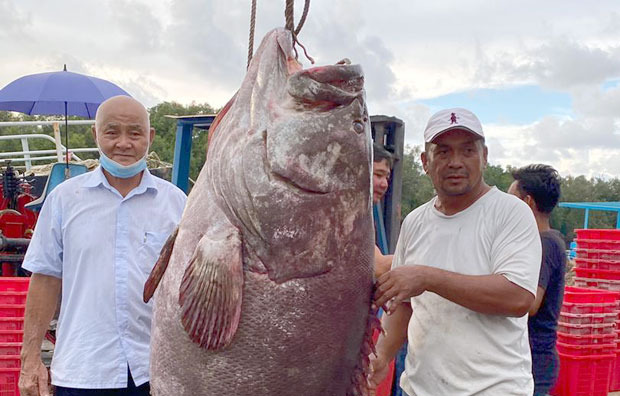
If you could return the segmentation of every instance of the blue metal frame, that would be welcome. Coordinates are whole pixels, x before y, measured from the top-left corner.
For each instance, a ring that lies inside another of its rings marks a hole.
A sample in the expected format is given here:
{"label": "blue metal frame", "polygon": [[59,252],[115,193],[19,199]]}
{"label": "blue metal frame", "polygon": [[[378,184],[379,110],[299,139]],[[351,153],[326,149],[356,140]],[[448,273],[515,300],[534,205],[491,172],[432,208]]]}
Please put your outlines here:
{"label": "blue metal frame", "polygon": [[168,116],[166,117],[177,119],[177,127],[172,176],[171,182],[187,193],[189,189],[189,173],[191,153],[192,143],[192,133],[194,127],[205,129],[209,128],[216,116],[214,115],[197,115],[193,116]]}
{"label": "blue metal frame", "polygon": [[373,205],[373,216],[375,224],[376,242],[383,255],[389,254],[388,247],[387,238],[383,218],[382,214],[383,212],[380,202]]}
{"label": "blue metal frame", "polygon": [[573,208],[578,209],[585,209],[584,224],[583,228],[586,229],[588,228],[589,215],[590,210],[611,211],[616,213],[617,219],[616,224],[616,228],[620,229],[620,202],[563,202],[558,204],[559,207]]}

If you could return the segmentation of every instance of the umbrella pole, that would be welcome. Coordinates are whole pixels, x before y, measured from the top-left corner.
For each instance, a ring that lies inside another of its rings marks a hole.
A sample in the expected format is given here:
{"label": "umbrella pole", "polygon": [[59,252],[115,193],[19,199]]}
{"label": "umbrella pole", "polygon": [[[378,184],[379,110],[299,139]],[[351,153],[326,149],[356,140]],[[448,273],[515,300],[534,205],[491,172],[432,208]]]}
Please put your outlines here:
{"label": "umbrella pole", "polygon": [[64,102],[65,108],[65,161],[66,165],[65,174],[65,179],[69,178],[70,177],[69,172],[69,150],[68,129],[68,119],[67,102]]}

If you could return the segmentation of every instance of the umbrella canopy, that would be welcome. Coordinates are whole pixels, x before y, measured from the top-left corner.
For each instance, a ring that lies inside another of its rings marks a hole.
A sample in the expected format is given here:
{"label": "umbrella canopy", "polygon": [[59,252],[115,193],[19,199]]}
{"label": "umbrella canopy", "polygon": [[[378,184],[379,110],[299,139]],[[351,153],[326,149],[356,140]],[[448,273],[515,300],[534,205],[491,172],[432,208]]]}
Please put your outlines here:
{"label": "umbrella canopy", "polygon": [[108,81],[94,77],[66,71],[66,66],[64,71],[33,74],[22,77],[10,83],[0,91],[0,110],[16,111],[31,115],[70,115],[93,118],[99,105],[108,98],[119,95],[131,96],[118,86]]}
{"label": "umbrella canopy", "polygon": [[[66,64],[63,71],[34,74],[21,77],[5,86],[0,92],[0,110],[21,112],[30,115],[65,115],[65,146],[68,151],[68,141],[67,120],[68,115],[90,118],[94,118],[98,107],[102,102],[111,97],[121,95],[130,96],[127,92],[111,82],[94,77],[66,71]],[[68,168],[68,152],[67,150],[67,166]]]}

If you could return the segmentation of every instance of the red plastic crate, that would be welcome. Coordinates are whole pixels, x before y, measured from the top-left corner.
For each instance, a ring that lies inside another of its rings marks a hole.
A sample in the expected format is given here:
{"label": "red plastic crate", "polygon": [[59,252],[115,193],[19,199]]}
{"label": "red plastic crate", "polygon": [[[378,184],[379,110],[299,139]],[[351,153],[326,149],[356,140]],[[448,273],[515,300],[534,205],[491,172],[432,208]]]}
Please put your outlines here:
{"label": "red plastic crate", "polygon": [[618,320],[618,314],[615,312],[595,314],[573,314],[564,312],[560,312],[560,321],[567,323],[576,324],[590,324],[613,323]]}
{"label": "red plastic crate", "polygon": [[23,342],[23,330],[0,330],[0,342]]}
{"label": "red plastic crate", "polygon": [[616,357],[612,365],[612,371],[610,380],[609,391],[615,391],[620,390],[620,350],[616,350]]}
{"label": "red plastic crate", "polygon": [[0,317],[0,330],[23,330],[24,317]]}
{"label": "red plastic crate", "polygon": [[609,250],[620,250],[620,240],[608,240],[586,239],[575,239],[578,248],[583,249]]}
{"label": "red plastic crate", "polygon": [[610,292],[606,290],[597,290],[590,288],[567,286],[564,292],[564,302],[575,303],[610,303],[615,302],[620,297],[620,293]]}
{"label": "red plastic crate", "polygon": [[564,302],[561,308],[561,312],[576,314],[587,314],[610,313],[614,312],[618,309],[618,305],[616,302],[604,303],[578,303]]}
{"label": "red plastic crate", "polygon": [[575,259],[576,268],[581,269],[603,270],[620,271],[620,261],[614,260],[595,259],[579,258],[579,257]]}
{"label": "red plastic crate", "polygon": [[575,250],[578,258],[597,260],[607,260],[620,261],[620,250],[610,250],[588,249],[583,249],[579,248]]}
{"label": "red plastic crate", "polygon": [[560,342],[556,342],[556,347],[559,353],[572,356],[583,356],[604,355],[615,354],[616,348],[616,343],[614,342],[607,344],[579,345],[565,344]]}
{"label": "red plastic crate", "polygon": [[581,335],[576,335],[559,332],[557,334],[557,341],[565,344],[578,345],[583,345],[606,344],[613,343],[614,341],[619,342],[617,339],[617,329],[616,333],[608,334]]}
{"label": "red plastic crate", "polygon": [[28,289],[30,278],[26,277],[0,277],[0,291],[27,291]]}
{"label": "red plastic crate", "polygon": [[0,304],[26,304],[27,291],[0,291]]}
{"label": "red plastic crate", "polygon": [[21,366],[21,356],[19,355],[3,355],[1,356],[0,357],[0,368],[20,368]]}
{"label": "red plastic crate", "polygon": [[0,368],[0,396],[12,396],[19,395],[18,382],[19,378],[20,368]]}
{"label": "red plastic crate", "polygon": [[576,277],[584,278],[588,278],[608,280],[620,280],[620,271],[613,270],[597,269],[581,268],[577,267],[575,270]]}
{"label": "red plastic crate", "polygon": [[22,346],[22,342],[0,342],[0,355],[20,355]]}
{"label": "red plastic crate", "polygon": [[559,353],[560,359],[560,371],[556,386],[552,391],[551,394],[559,396],[607,396],[608,392],[615,355],[614,354],[597,356],[571,356]]}
{"label": "red plastic crate", "polygon": [[24,317],[25,309],[25,304],[0,304],[0,317]]}
{"label": "red plastic crate", "polygon": [[585,324],[573,324],[561,322],[558,322],[558,331],[563,333],[575,335],[605,334],[614,334],[616,323],[598,324],[593,324],[589,325]]}
{"label": "red plastic crate", "polygon": [[578,239],[591,239],[614,240],[620,240],[620,229],[574,229]]}
{"label": "red plastic crate", "polygon": [[584,288],[592,288],[597,289],[614,292],[620,292],[620,280],[606,279],[601,279],[578,277],[574,277],[575,285]]}

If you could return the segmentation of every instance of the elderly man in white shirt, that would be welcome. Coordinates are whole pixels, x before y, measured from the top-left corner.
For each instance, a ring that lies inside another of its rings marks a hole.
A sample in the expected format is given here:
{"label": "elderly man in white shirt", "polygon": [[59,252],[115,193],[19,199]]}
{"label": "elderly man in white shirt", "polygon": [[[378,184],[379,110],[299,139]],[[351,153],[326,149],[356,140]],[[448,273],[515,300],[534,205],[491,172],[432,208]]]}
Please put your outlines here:
{"label": "elderly man in white shirt", "polygon": [[143,286],[167,237],[175,228],[180,219],[186,200],[185,194],[175,186],[150,174],[146,167],[146,155],[156,133],[150,126],[147,111],[138,101],[126,96],[117,96],[102,103],[97,112],[93,134],[99,148],[101,166],[92,172],[69,179],[53,190],[44,203],[23,267],[33,273],[27,301],[22,354],[22,368],[19,384],[21,396],[50,395],[47,371],[41,360],[40,349],[43,337],[55,311],[59,295],[62,289],[61,306],[57,330],[57,340],[51,367],[51,383],[56,386],[56,395],[107,395],[113,390],[115,395],[149,395],[149,350],[152,303],[146,304],[142,301]]}

